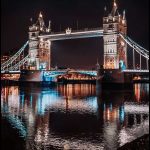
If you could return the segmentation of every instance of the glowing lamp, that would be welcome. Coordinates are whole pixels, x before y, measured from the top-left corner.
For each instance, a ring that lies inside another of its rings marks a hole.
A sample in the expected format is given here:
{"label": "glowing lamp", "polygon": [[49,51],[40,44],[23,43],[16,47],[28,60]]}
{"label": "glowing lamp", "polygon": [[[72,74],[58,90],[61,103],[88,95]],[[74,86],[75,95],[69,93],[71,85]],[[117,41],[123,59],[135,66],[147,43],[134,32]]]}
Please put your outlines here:
{"label": "glowing lamp", "polygon": [[40,11],[39,17],[42,18],[43,17]]}
{"label": "glowing lamp", "polygon": [[125,20],[122,20],[122,24],[125,24]]}
{"label": "glowing lamp", "polygon": [[121,40],[121,45],[124,46],[126,44],[122,41]]}

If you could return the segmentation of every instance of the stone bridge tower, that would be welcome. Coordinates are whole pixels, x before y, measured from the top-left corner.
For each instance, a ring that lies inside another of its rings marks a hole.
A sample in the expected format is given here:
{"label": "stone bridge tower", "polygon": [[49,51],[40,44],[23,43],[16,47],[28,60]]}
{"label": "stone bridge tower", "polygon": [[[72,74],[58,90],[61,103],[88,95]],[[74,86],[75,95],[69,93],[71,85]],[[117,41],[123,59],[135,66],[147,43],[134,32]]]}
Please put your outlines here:
{"label": "stone bridge tower", "polygon": [[40,12],[38,19],[36,23],[29,27],[29,57],[28,66],[29,70],[50,70],[50,55],[51,41],[47,40],[40,39],[39,36],[43,34],[49,34],[51,32],[50,25],[50,21],[48,28],[46,28],[43,17],[43,16]]}
{"label": "stone bridge tower", "polygon": [[[121,38],[118,34],[121,33],[124,35],[126,35],[127,31],[127,23],[124,10],[123,15],[119,14],[116,2],[114,1],[111,13],[108,13],[106,7],[105,8],[105,14],[103,18],[103,27],[104,33],[103,37],[104,43],[104,69],[118,69],[121,67],[122,69],[126,67],[127,67],[127,44]],[[120,64],[122,65],[119,65]]]}

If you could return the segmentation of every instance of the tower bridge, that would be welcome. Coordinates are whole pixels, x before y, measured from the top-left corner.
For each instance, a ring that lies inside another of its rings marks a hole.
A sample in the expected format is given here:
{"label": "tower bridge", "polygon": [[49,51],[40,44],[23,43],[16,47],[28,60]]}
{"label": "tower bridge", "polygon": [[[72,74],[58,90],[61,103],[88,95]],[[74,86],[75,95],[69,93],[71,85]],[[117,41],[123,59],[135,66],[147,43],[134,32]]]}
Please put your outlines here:
{"label": "tower bridge", "polygon": [[[104,12],[103,23],[103,28],[100,27],[92,29],[74,30],[68,28],[63,32],[56,33],[52,32],[51,25],[51,20],[46,28],[43,16],[40,12],[37,22],[33,24],[29,27],[29,40],[25,43],[21,49],[8,60],[1,65],[1,73],[12,73],[15,71],[20,71],[25,64],[27,70],[33,74],[33,78],[39,71],[39,79],[43,70],[52,77],[54,73],[58,75],[61,70],[53,71],[51,64],[51,42],[59,40],[76,39],[82,38],[103,37],[104,52],[103,57],[104,58],[103,67],[100,68],[99,64],[97,64],[97,70],[92,74],[85,70],[79,71],[81,72],[75,71],[82,74],[89,74],[93,76],[97,75],[99,79],[104,77],[109,74],[113,80],[119,80],[119,82],[125,82],[125,76],[132,75],[136,73],[140,74],[145,73],[143,74],[149,75],[149,64],[148,66],[149,58],[149,51],[144,48],[127,36],[127,23],[125,11],[121,14],[118,10],[117,4],[114,0],[111,12],[107,14],[106,8]],[[26,56],[16,64],[15,61],[26,49],[27,45],[29,45],[28,52],[27,56]],[[128,61],[127,50],[132,57],[132,68],[128,68]],[[145,60],[146,64],[146,68],[142,68],[142,60]],[[138,54],[140,57],[139,61],[135,60],[135,54]],[[135,64],[139,63],[140,65],[139,69],[135,68]],[[128,49],[128,46],[133,49]],[[35,72],[35,74],[32,73]],[[60,73],[63,74],[65,73]],[[120,75],[121,72],[121,77]]]}

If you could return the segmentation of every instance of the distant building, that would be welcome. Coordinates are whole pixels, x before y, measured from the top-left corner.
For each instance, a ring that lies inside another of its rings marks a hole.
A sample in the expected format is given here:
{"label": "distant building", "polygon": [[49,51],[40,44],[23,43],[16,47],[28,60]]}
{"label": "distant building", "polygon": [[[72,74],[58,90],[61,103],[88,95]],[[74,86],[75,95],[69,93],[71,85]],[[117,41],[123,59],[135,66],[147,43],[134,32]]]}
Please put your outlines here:
{"label": "distant building", "polygon": [[[11,56],[7,55],[3,55],[2,57],[1,55],[1,64],[2,64],[7,61],[13,56],[9,55]],[[21,56],[16,59],[15,60],[12,64],[13,65],[14,65],[20,62],[24,57],[23,53],[22,55],[19,55]],[[21,69],[22,69],[26,66],[26,62],[22,67],[21,65]],[[8,68],[10,67],[9,65]]]}
{"label": "distant building", "polygon": [[2,64],[10,58],[10,57],[6,55],[2,55],[4,56],[1,56],[1,64]]}

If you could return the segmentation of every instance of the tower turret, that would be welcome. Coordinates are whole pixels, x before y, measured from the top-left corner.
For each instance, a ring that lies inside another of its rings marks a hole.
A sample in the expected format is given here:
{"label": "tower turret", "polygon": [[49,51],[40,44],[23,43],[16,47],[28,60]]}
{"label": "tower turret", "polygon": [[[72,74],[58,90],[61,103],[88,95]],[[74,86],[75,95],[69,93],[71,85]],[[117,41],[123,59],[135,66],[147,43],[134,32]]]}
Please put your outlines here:
{"label": "tower turret", "polygon": [[29,28],[29,58],[28,65],[30,70],[39,70],[40,68],[45,69],[50,69],[50,49],[51,41],[45,40],[46,41],[41,41],[41,39],[39,39],[39,35],[46,32],[50,32],[50,21],[48,28],[46,28],[43,17],[42,13],[40,12],[37,20],[35,24],[32,24]]}
{"label": "tower turret", "polygon": [[96,69],[97,70],[101,69],[100,68],[100,66],[97,58]]}
{"label": "tower turret", "polygon": [[125,11],[124,9],[123,14],[123,20],[126,20]]}
{"label": "tower turret", "polygon": [[41,31],[45,31],[46,28],[45,25],[42,13],[40,11],[38,19],[39,30]]}
{"label": "tower turret", "polygon": [[108,16],[107,7],[105,5],[104,10],[104,17],[107,17]]}
{"label": "tower turret", "polygon": [[126,56],[127,45],[124,42],[119,36],[119,33],[126,35],[126,31],[127,29],[126,24],[125,11],[123,14],[123,16],[122,16],[119,14],[117,4],[115,0],[114,0],[111,13],[108,15],[103,17],[103,26],[104,34],[103,32],[104,48],[104,68],[107,69],[119,69],[119,63],[120,61],[124,62],[125,65],[127,65],[127,61]]}
{"label": "tower turret", "polygon": [[111,12],[112,16],[115,16],[117,12],[117,7],[116,0],[114,0],[112,10]]}
{"label": "tower turret", "polygon": [[49,24],[47,30],[47,32],[51,32],[51,21],[49,19]]}

